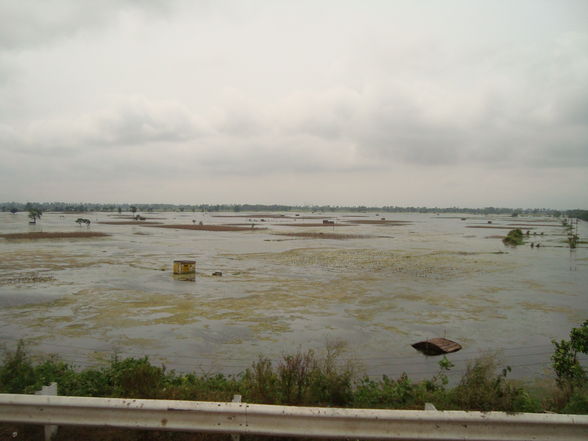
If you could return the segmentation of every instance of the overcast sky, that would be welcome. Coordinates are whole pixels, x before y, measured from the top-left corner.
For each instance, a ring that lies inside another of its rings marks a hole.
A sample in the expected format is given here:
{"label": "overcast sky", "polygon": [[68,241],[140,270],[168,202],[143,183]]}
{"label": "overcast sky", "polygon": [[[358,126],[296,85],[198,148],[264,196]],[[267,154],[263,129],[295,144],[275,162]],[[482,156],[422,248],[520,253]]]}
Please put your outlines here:
{"label": "overcast sky", "polygon": [[325,1],[53,0],[0,0],[0,201],[63,201],[203,203],[251,203],[588,208],[588,0]]}

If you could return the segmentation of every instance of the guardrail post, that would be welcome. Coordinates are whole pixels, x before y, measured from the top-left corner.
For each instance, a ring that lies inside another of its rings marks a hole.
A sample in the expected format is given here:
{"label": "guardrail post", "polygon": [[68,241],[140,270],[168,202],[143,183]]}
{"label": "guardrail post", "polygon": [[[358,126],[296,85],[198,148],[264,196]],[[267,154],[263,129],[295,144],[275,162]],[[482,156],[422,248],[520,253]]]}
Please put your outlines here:
{"label": "guardrail post", "polygon": [[[240,395],[235,394],[233,398],[232,402],[239,403],[241,402],[242,396]],[[240,441],[240,434],[231,434],[231,437],[232,441]]]}
{"label": "guardrail post", "polygon": [[[40,391],[35,392],[36,395],[42,395],[57,396],[57,382],[53,382],[48,386],[43,386]],[[45,441],[50,441],[56,436],[58,429],[58,425],[45,425],[44,427]]]}

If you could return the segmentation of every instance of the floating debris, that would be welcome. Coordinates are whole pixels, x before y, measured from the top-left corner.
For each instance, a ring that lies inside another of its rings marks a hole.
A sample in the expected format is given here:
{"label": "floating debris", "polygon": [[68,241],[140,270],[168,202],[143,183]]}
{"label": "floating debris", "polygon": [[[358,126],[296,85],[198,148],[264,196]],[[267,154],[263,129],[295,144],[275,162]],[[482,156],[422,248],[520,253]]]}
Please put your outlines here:
{"label": "floating debris", "polygon": [[458,351],[463,348],[461,345],[453,341],[443,338],[435,338],[423,341],[412,344],[412,347],[425,354],[426,355],[439,355]]}

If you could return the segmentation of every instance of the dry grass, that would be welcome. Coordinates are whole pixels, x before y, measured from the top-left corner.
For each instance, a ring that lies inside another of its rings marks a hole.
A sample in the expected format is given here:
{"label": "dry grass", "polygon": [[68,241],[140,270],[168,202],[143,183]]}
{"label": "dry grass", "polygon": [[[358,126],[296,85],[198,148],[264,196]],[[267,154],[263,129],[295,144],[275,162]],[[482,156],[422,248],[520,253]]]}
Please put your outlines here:
{"label": "dry grass", "polygon": [[154,225],[153,228],[160,228],[183,229],[189,230],[208,231],[243,231],[260,230],[266,228],[259,228],[243,227],[231,225],[199,225],[181,224],[176,225]]}
{"label": "dry grass", "polygon": [[0,237],[7,239],[29,239],[33,240],[38,239],[48,239],[71,238],[83,238],[102,237],[111,236],[105,233],[99,232],[31,232],[29,233],[21,233],[1,234]]}

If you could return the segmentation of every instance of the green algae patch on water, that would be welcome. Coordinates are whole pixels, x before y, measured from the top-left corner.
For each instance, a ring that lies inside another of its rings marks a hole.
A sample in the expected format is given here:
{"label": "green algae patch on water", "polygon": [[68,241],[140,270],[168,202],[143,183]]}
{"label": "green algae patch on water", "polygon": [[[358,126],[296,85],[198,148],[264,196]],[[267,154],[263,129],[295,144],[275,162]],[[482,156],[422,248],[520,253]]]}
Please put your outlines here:
{"label": "green algae patch on water", "polygon": [[11,308],[12,317],[32,328],[44,328],[53,329],[55,334],[74,336],[81,336],[111,328],[121,329],[162,324],[176,324],[180,325],[193,323],[199,320],[198,308],[193,299],[168,294],[164,295],[144,293],[139,291],[113,290],[104,291],[96,289],[85,289],[71,295],[49,302]]}
{"label": "green algae patch on water", "polygon": [[559,313],[567,315],[571,317],[578,315],[577,311],[565,306],[560,306],[548,305],[539,303],[531,302],[520,302],[519,304],[526,310],[531,310],[538,311],[546,313]]}
{"label": "green algae patch on water", "polygon": [[310,248],[300,248],[279,253],[257,253],[237,255],[238,259],[249,259],[261,261],[270,265],[296,267],[311,267],[319,271],[339,273],[393,274],[397,277],[447,279],[463,276],[476,272],[499,271],[509,266],[495,260],[481,257],[487,253],[431,252],[410,252],[398,250]]}
{"label": "green algae patch on water", "polygon": [[0,271],[18,271],[24,268],[35,268],[36,271],[58,271],[66,269],[70,269],[83,268],[103,264],[108,264],[116,262],[112,258],[98,257],[96,255],[87,253],[66,253],[62,252],[58,249],[50,249],[43,250],[35,249],[14,250],[9,253],[0,253]]}
{"label": "green algae patch on water", "polygon": [[[51,329],[54,335],[81,337],[97,334],[107,338],[126,329],[145,329],[156,326],[186,326],[197,329],[207,323],[220,323],[249,330],[251,338],[265,341],[278,339],[280,335],[293,331],[293,323],[319,323],[336,328],[327,322],[333,317],[353,320],[369,327],[384,329],[390,332],[414,321],[416,310],[431,308],[430,318],[433,323],[448,323],[453,316],[473,320],[487,302],[479,299],[436,295],[420,290],[404,294],[396,288],[384,292],[373,291],[373,285],[385,281],[412,283],[416,281],[440,283],[480,272],[498,271],[505,268],[495,256],[466,251],[450,252],[423,250],[409,252],[404,250],[302,248],[276,253],[253,253],[221,256],[227,260],[238,262],[238,270],[231,273],[231,278],[214,281],[220,290],[211,295],[200,294],[196,283],[193,293],[149,292],[105,286],[79,290],[55,301],[34,305],[14,311],[20,323],[35,329]],[[101,263],[108,265],[118,263],[140,270],[160,269],[166,255],[147,253],[139,257],[119,256],[97,260],[88,254],[46,253],[42,258],[44,264],[54,269],[81,268]],[[25,261],[31,254],[25,251],[19,258]],[[390,326],[390,317],[395,317],[396,325]],[[230,295],[223,294],[224,288],[230,288]],[[446,311],[460,308],[460,313]]]}

